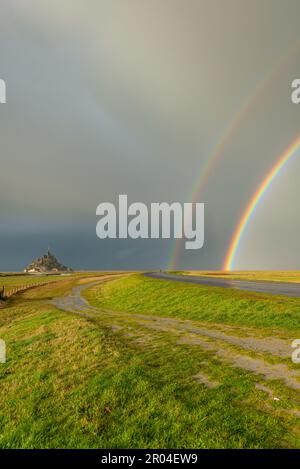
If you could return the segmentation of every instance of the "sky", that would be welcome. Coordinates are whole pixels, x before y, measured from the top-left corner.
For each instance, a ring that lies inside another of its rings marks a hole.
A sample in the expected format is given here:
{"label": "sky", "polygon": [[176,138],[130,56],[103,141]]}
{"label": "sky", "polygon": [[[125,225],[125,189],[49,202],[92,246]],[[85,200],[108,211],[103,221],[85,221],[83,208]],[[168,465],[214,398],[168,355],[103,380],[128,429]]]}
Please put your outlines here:
{"label": "sky", "polygon": [[[222,266],[233,232],[250,198],[278,157],[300,133],[300,105],[291,103],[291,81],[300,76],[300,0],[124,0],[0,0],[0,77],[6,81],[8,103],[0,106],[0,271],[20,270],[50,247],[62,262],[76,269],[148,269],[168,267],[174,255],[174,240],[101,240],[96,237],[96,206],[102,202],[115,202],[120,194],[127,194],[130,202],[191,202],[205,165],[228,125],[249,101],[251,106],[226,144],[197,201],[205,203],[205,244],[200,251],[188,251],[181,247],[175,266],[181,269],[217,269]],[[300,266],[298,202],[299,194],[300,157],[289,163],[272,184],[251,222],[237,254],[235,267],[241,269],[296,269]]]}

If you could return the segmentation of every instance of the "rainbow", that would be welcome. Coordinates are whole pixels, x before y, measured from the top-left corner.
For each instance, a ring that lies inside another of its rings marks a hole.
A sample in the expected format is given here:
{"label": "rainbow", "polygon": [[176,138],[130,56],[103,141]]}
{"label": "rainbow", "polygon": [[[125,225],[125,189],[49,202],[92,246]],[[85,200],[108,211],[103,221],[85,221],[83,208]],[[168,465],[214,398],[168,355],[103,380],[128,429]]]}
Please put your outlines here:
{"label": "rainbow", "polygon": [[[207,158],[204,166],[201,171],[200,177],[197,181],[196,187],[189,198],[193,202],[197,202],[199,199],[213,171],[227,146],[232,140],[236,133],[259,99],[264,93],[264,92],[269,90],[269,86],[294,57],[300,46],[299,41],[291,47],[280,61],[276,63],[271,72],[259,82],[253,93],[245,101],[239,111],[234,115],[229,124],[225,129],[212,151]],[[167,267],[172,270],[176,268],[181,251],[182,243],[182,239],[177,239],[172,246]]]}
{"label": "rainbow", "polygon": [[[205,188],[210,176],[217,164],[226,147],[230,142],[246,116],[251,107],[257,100],[250,99],[242,109],[242,110],[235,115],[230,124],[223,133],[218,143],[214,148],[208,157],[202,170],[200,178],[197,183],[197,187],[189,198],[193,202],[199,200],[201,193]],[[174,241],[174,247],[171,251],[170,258],[168,265],[171,270],[175,269],[181,252],[182,242],[181,238]]]}
{"label": "rainbow", "polygon": [[244,234],[259,204],[262,200],[266,192],[271,185],[273,181],[282,169],[293,156],[295,156],[300,148],[300,135],[296,139],[286,150],[280,157],[268,173],[260,185],[251,198],[235,230],[231,240],[229,248],[227,252],[224,264],[223,269],[227,271],[233,270],[235,258]]}

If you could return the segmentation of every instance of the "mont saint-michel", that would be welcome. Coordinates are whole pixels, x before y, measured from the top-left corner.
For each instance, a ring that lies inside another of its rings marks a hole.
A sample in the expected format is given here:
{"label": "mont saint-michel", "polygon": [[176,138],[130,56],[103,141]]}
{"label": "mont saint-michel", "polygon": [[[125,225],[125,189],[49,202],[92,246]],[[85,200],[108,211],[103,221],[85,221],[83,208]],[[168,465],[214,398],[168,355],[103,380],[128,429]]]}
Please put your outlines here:
{"label": "mont saint-michel", "polygon": [[60,263],[55,256],[55,255],[51,253],[49,249],[48,249],[47,253],[35,260],[30,263],[24,270],[25,273],[29,273],[33,274],[40,273],[61,273],[72,272],[72,269]]}

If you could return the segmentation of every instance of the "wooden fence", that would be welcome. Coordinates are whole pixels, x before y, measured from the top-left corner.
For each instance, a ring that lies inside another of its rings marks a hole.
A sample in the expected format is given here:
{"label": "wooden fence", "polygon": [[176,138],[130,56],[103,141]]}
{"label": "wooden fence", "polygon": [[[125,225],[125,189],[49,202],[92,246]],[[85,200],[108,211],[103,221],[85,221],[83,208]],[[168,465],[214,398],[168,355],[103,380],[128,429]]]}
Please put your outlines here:
{"label": "wooden fence", "polygon": [[14,295],[20,292],[23,292],[30,289],[39,287],[47,285],[51,283],[56,283],[54,282],[42,282],[40,283],[30,284],[18,286],[11,288],[6,290],[4,286],[0,287],[0,300],[6,300],[10,298]]}

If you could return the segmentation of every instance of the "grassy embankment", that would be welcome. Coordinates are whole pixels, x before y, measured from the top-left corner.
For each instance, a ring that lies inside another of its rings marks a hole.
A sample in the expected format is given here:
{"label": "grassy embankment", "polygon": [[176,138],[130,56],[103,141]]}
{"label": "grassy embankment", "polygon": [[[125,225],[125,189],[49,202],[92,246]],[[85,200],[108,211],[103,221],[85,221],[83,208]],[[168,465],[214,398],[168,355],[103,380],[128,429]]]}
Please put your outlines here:
{"label": "grassy embankment", "polygon": [[208,277],[212,277],[241,280],[271,281],[282,282],[300,283],[300,271],[259,271],[199,271],[194,270],[190,271],[175,271],[169,272],[179,275],[203,276]]}
{"label": "grassy embankment", "polygon": [[99,294],[87,295],[92,304],[121,311],[149,314],[208,322],[265,328],[278,328],[300,333],[300,299],[249,292],[215,287],[198,285],[147,278],[140,276],[132,276],[107,285],[104,289],[98,290]]}
{"label": "grassy embankment", "polygon": [[[222,323],[249,324],[258,328],[280,328],[281,332],[300,329],[299,318],[300,303],[291,299],[270,298],[265,296],[161,281],[135,276],[113,281],[87,291],[86,295],[93,304],[118,312],[100,312],[90,319],[62,312],[46,302],[53,297],[67,293],[74,284],[87,281],[82,277],[63,279],[58,283],[31,290],[13,299],[0,312],[0,338],[6,340],[8,352],[6,365],[0,365],[0,422],[1,428],[0,447],[107,447],[187,447],[191,448],[236,447],[300,447],[298,420],[293,414],[282,412],[285,407],[292,409],[299,393],[284,390],[280,383],[272,383],[274,389],[281,397],[280,402],[268,400],[262,391],[256,388],[257,376],[239,368],[227,367],[209,351],[180,342],[171,334],[154,331],[145,332],[131,317],[131,312]],[[217,386],[205,386],[194,379],[201,368]],[[117,324],[124,329],[111,329]]]}
{"label": "grassy embankment", "polygon": [[70,273],[61,275],[45,275],[33,274],[33,275],[22,273],[0,273],[0,288],[3,286],[8,289],[25,285],[36,285],[41,283],[50,282],[62,282],[66,280],[79,278],[83,277],[85,278],[92,277],[95,275],[99,275],[98,273],[90,272],[83,273],[77,272]]}

